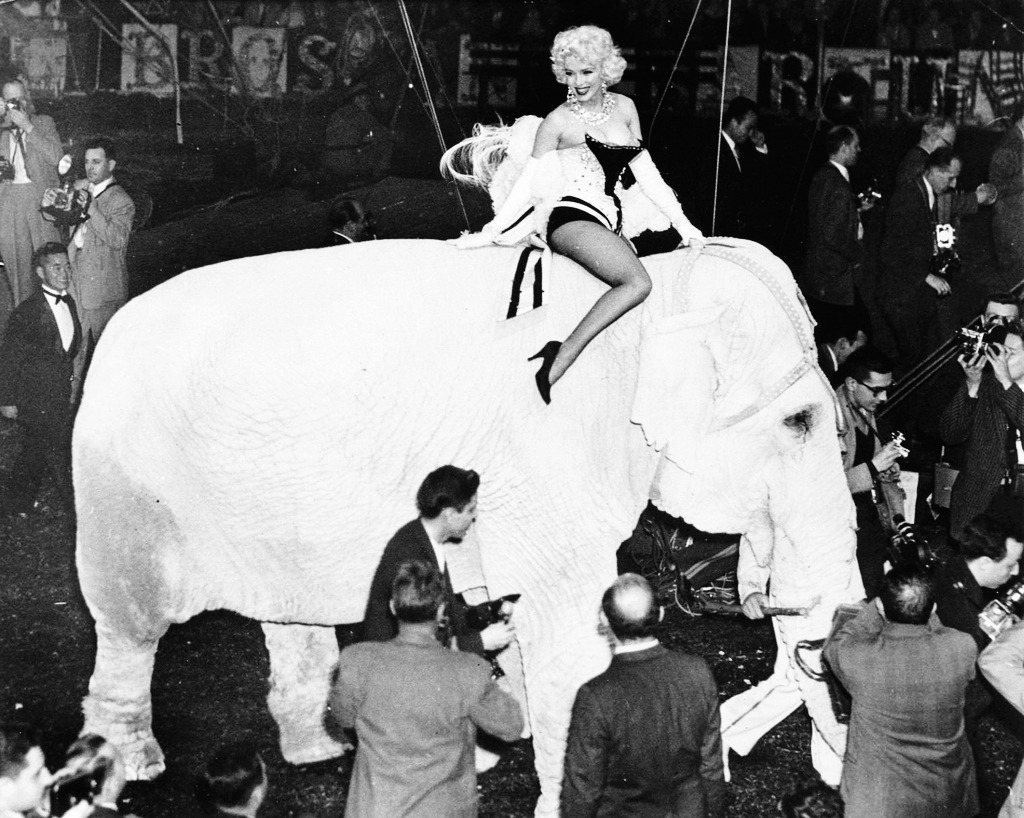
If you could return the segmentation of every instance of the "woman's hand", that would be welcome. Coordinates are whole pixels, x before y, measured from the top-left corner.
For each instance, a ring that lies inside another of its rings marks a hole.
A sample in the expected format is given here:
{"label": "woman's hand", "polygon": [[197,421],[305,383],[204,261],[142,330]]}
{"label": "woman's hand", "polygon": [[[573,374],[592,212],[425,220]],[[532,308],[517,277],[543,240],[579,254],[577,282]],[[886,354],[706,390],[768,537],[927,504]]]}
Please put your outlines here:
{"label": "woman's hand", "polygon": [[486,232],[473,233],[465,232],[456,238],[449,239],[445,242],[454,246],[461,250],[470,249],[474,249],[494,245],[494,236]]}

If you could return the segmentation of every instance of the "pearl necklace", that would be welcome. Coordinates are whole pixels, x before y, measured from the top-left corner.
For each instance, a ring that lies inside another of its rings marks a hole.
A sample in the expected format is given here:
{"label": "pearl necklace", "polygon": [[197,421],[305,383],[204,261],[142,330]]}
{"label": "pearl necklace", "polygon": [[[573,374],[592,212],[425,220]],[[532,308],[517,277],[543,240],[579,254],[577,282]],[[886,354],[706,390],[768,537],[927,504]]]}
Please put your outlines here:
{"label": "pearl necklace", "polygon": [[602,124],[608,121],[616,105],[616,101],[614,97],[611,93],[603,93],[603,100],[600,111],[596,112],[587,111],[583,108],[578,99],[574,98],[569,102],[569,106],[572,113],[579,119],[588,125],[597,125]]}

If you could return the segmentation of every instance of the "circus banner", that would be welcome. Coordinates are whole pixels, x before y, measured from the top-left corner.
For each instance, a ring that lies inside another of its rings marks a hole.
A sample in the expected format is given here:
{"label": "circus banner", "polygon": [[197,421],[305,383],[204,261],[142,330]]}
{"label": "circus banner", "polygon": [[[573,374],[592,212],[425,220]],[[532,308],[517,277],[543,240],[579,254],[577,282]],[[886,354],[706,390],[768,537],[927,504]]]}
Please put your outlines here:
{"label": "circus banner", "polygon": [[236,26],[232,32],[232,51],[238,72],[236,82],[243,82],[251,95],[258,97],[272,97],[282,95],[287,89],[287,56],[286,28],[261,28],[246,26]]}
{"label": "circus banner", "polygon": [[121,90],[129,92],[145,92],[160,96],[170,95],[173,91],[173,64],[177,59],[178,26],[172,24],[151,26],[152,31],[140,24],[129,23],[122,25],[122,35],[125,45],[122,55],[121,76]]}

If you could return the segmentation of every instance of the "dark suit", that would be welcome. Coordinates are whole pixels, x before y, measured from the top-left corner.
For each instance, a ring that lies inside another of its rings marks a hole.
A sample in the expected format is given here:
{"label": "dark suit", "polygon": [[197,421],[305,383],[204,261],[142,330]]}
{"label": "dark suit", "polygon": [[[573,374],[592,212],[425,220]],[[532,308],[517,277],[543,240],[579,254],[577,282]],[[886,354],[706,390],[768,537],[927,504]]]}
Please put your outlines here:
{"label": "dark suit", "polygon": [[975,675],[976,647],[970,636],[942,626],[934,616],[926,625],[895,624],[884,620],[873,603],[868,602],[856,617],[844,625],[825,645],[824,655],[833,671],[851,694],[852,706],[841,788],[847,818],[971,818],[979,811],[974,766],[963,731],[964,696],[967,684]]}
{"label": "dark suit", "polygon": [[[717,203],[715,197],[715,164],[709,161],[702,161],[696,169],[697,200],[694,210],[694,224],[707,235],[747,237],[747,210],[749,195],[744,176],[724,136],[719,136],[720,154],[718,158]],[[741,161],[746,158],[746,152],[740,151]],[[714,229],[712,233],[712,221],[714,217]]]}
{"label": "dark suit", "polygon": [[1011,287],[1024,277],[1024,219],[1020,216],[1024,210],[1024,135],[1018,125],[1014,124],[1001,140],[990,159],[989,180],[998,189],[998,198],[993,207],[992,231],[995,248],[1003,280]]}
{"label": "dark suit", "polygon": [[[940,223],[957,223],[961,217],[976,214],[979,208],[977,197],[973,191],[950,190],[940,196],[937,205],[937,216]],[[924,175],[929,152],[917,144],[909,151],[899,165],[895,179],[895,189]]]}
{"label": "dark suit", "polygon": [[1000,484],[1013,450],[1008,443],[1008,433],[1011,423],[1018,429],[1024,429],[1024,392],[1015,384],[1005,390],[987,370],[982,376],[977,398],[970,399],[965,381],[942,413],[940,429],[943,442],[948,445],[966,444],[963,467],[953,485],[950,501],[950,533],[955,538],[961,537],[964,527],[976,516],[986,510],[1000,489]]}
{"label": "dark suit", "polygon": [[563,818],[586,816],[702,818],[721,815],[724,807],[724,785],[717,683],[704,660],[657,645],[637,652],[616,654],[607,670],[579,688],[573,708],[565,757],[561,810]]}
{"label": "dark suit", "polygon": [[850,185],[835,164],[829,161],[814,175],[808,196],[809,214],[807,253],[805,265],[805,294],[810,299],[830,305],[854,306],[854,276],[863,259],[863,250],[859,235],[860,224],[858,203]]}
{"label": "dark suit", "polygon": [[67,503],[73,508],[70,462],[70,440],[72,417],[70,402],[74,357],[82,334],[74,302],[69,298],[69,307],[74,325],[74,334],[69,350],[64,350],[56,321],[40,287],[13,312],[0,352],[0,406],[17,406],[19,420],[26,429],[24,446],[15,464],[10,483],[12,493],[6,510],[23,511],[30,507],[48,465],[55,477],[58,489]]}
{"label": "dark suit", "polygon": [[951,318],[945,315],[952,310],[944,305],[940,316],[940,296],[926,283],[935,249],[935,218],[930,208],[926,184],[921,176],[900,187],[894,192],[886,215],[884,235],[881,246],[881,273],[880,290],[881,302],[898,345],[901,363],[906,369],[917,363],[939,337],[943,340],[955,330],[956,319],[952,317],[953,327],[946,326]]}
{"label": "dark suit", "polygon": [[[364,639],[371,641],[387,641],[397,635],[397,621],[390,610],[391,586],[400,564],[409,560],[422,560],[435,568],[439,567],[431,542],[421,521],[416,519],[400,528],[387,544],[373,579],[364,619]],[[468,630],[466,624],[466,607],[460,596],[454,593],[448,571],[444,570],[446,608],[451,636],[456,638],[459,650],[472,652],[482,656],[484,652],[480,632]]]}

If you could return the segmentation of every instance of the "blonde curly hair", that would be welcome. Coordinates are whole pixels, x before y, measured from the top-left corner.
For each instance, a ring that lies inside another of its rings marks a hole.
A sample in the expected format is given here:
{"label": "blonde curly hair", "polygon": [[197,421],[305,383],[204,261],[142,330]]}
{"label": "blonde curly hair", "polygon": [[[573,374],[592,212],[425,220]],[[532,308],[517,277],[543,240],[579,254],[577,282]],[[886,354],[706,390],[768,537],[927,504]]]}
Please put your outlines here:
{"label": "blonde curly hair", "polygon": [[597,26],[585,25],[570,28],[557,34],[552,45],[551,58],[552,69],[557,81],[562,84],[567,84],[567,79],[564,74],[566,59],[572,56],[598,69],[600,75],[610,86],[618,83],[623,76],[627,63],[608,31]]}

